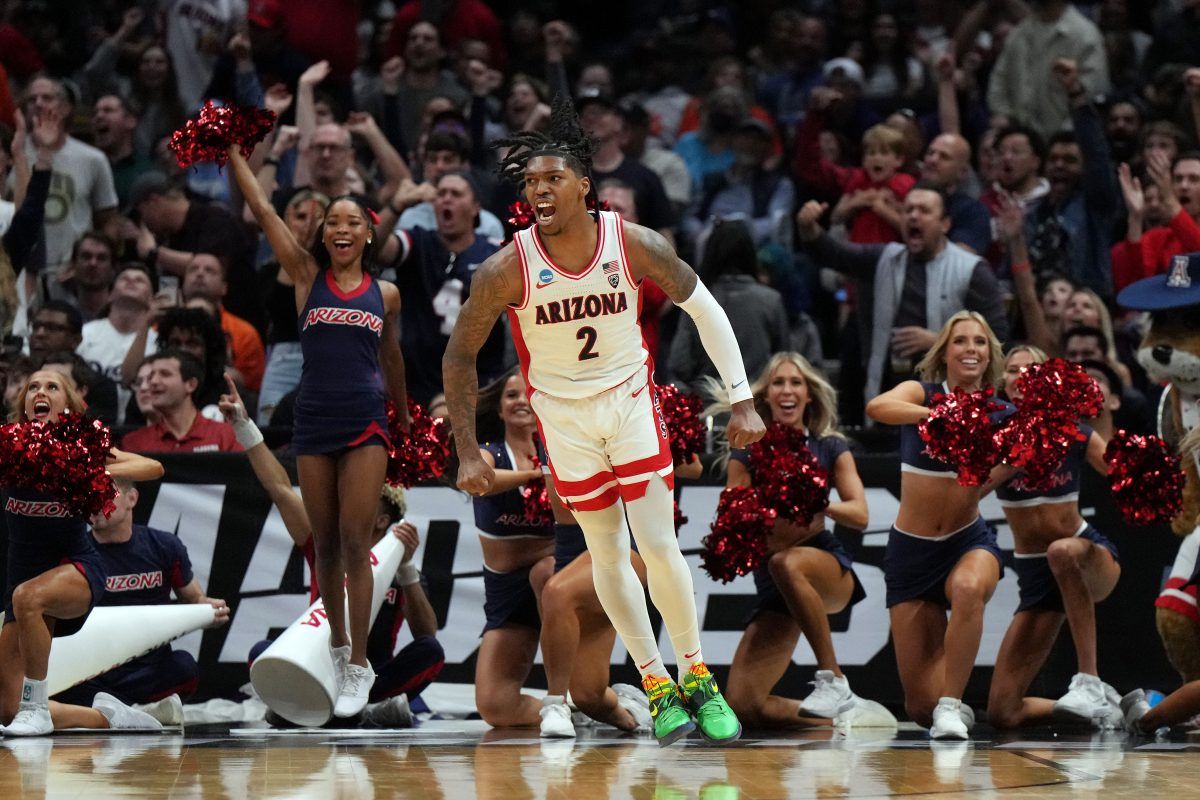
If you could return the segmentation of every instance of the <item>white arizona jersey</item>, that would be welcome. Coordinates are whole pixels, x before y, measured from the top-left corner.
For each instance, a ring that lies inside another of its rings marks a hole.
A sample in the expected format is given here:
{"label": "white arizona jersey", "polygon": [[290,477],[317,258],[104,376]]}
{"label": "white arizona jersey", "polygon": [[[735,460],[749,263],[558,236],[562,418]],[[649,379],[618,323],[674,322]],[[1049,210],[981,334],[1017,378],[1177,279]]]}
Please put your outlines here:
{"label": "white arizona jersey", "polygon": [[516,348],[529,388],[559,398],[578,399],[594,396],[626,381],[648,361],[639,319],[641,287],[633,281],[625,252],[622,220],[616,212],[599,211],[597,247],[590,264],[576,275],[554,264],[537,234],[537,225],[517,232],[514,239],[523,273],[523,302],[508,309]]}

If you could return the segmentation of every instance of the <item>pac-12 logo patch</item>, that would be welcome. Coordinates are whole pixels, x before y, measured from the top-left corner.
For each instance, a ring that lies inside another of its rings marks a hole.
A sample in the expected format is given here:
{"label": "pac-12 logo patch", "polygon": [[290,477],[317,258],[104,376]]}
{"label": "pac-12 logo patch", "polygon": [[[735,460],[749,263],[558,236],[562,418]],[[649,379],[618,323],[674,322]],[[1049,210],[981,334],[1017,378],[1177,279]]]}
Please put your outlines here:
{"label": "pac-12 logo patch", "polygon": [[554,278],[553,272],[549,269],[542,269],[538,275],[538,282],[536,286],[538,289],[543,288],[553,282]]}
{"label": "pac-12 logo patch", "polygon": [[603,272],[612,288],[617,288],[619,281],[619,262],[614,260],[603,264]]}

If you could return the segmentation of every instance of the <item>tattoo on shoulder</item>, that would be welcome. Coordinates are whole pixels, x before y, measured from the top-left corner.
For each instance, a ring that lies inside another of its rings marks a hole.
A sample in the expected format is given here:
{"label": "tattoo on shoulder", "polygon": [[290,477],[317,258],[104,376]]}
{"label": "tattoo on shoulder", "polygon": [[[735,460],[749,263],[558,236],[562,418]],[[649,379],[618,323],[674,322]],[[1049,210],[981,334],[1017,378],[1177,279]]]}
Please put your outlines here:
{"label": "tattoo on shoulder", "polygon": [[641,226],[628,226],[627,231],[638,244],[644,263],[636,264],[636,271],[644,277],[650,277],[676,303],[686,300],[695,288],[697,277],[693,269],[679,258],[674,248],[666,238],[654,231]]}

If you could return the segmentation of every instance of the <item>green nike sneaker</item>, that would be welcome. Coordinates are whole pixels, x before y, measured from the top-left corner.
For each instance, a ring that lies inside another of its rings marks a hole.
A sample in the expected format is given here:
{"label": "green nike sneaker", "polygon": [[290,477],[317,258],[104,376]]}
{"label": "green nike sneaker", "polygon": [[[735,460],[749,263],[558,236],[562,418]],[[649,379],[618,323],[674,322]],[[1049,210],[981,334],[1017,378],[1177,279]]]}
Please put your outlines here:
{"label": "green nike sneaker", "polygon": [[739,721],[720,693],[715,679],[701,661],[691,667],[687,673],[683,675],[680,688],[685,704],[697,723],[704,738],[709,742],[715,744],[724,744],[733,742],[740,738],[742,729]]}
{"label": "green nike sneaker", "polygon": [[643,679],[643,687],[648,697],[654,732],[659,745],[663,747],[670,745],[695,730],[696,726],[684,704],[677,685],[673,681],[646,675]]}

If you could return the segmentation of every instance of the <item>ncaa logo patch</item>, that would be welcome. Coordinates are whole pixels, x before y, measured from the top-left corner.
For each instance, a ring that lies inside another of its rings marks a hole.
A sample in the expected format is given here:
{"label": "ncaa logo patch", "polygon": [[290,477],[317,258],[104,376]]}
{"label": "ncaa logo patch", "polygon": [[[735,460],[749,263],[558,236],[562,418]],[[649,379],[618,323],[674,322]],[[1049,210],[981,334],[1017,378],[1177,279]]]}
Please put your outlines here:
{"label": "ncaa logo patch", "polygon": [[1177,255],[1173,257],[1166,285],[1171,288],[1178,288],[1183,289],[1190,288],[1192,283],[1188,268],[1190,258],[1186,255]]}
{"label": "ncaa logo patch", "polygon": [[539,272],[538,278],[540,283],[544,285],[553,281],[554,277],[553,272],[548,269],[544,269]]}

